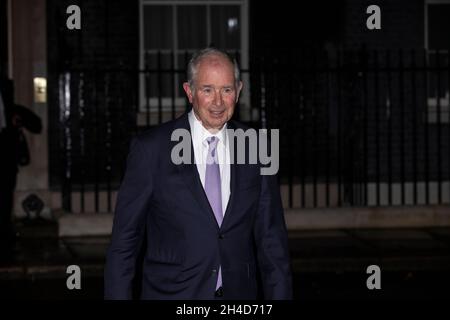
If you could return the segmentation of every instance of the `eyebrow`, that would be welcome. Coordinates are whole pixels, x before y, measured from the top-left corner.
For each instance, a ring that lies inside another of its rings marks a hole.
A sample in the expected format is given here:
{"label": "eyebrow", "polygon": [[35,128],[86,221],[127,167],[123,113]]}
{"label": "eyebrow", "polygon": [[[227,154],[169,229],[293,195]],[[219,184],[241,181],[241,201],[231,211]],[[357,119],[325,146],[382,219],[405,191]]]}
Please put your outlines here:
{"label": "eyebrow", "polygon": [[[214,88],[214,86],[212,85],[207,85],[209,84],[200,86],[200,88]],[[227,89],[229,88],[233,88],[235,86],[231,85],[228,85],[221,87]]]}

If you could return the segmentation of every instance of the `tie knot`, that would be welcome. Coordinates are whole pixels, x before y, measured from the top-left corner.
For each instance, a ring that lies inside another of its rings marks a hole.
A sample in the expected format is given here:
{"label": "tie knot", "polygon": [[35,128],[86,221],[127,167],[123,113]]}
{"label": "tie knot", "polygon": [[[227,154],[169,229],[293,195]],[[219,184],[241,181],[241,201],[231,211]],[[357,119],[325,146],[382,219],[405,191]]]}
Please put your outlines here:
{"label": "tie knot", "polygon": [[213,148],[216,146],[219,140],[217,137],[213,136],[207,138],[208,145]]}
{"label": "tie knot", "polygon": [[217,137],[213,136],[211,136],[206,139],[209,145],[209,153],[211,154],[212,158],[215,158],[216,156],[216,150],[217,144],[219,140]]}

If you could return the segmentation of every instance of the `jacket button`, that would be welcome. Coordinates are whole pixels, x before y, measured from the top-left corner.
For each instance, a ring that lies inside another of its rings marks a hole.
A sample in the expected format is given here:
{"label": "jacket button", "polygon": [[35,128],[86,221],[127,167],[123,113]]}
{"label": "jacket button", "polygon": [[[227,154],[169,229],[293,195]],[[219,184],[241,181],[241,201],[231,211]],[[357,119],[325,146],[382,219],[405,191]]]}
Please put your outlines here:
{"label": "jacket button", "polygon": [[213,274],[217,273],[217,269],[213,269],[212,272]]}
{"label": "jacket button", "polygon": [[224,239],[224,235],[223,234],[219,234],[219,239]]}

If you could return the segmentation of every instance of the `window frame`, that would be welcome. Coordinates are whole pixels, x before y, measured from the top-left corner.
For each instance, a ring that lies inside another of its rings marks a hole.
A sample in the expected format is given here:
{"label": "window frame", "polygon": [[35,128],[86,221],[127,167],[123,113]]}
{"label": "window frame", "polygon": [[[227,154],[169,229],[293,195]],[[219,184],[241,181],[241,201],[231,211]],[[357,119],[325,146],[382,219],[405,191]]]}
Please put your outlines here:
{"label": "window frame", "polygon": [[[248,24],[249,14],[248,10],[249,4],[249,0],[139,0],[139,99],[138,113],[142,115],[147,113],[147,104],[145,94],[145,74],[143,71],[145,67],[144,57],[147,52],[151,53],[164,52],[169,53],[174,51],[174,65],[177,69],[178,61],[178,54],[186,52],[192,53],[199,49],[196,48],[178,50],[178,34],[176,16],[178,6],[183,5],[204,5],[210,7],[216,5],[232,5],[240,7],[240,63],[241,70],[248,70],[249,62],[249,28]],[[172,7],[173,23],[173,30],[172,49],[162,49],[144,50],[144,6],[159,6],[163,5]],[[249,74],[246,72],[240,75],[244,83],[244,87],[241,93],[240,102],[241,114],[244,108],[250,110]],[[186,97],[181,97],[178,93],[183,88],[178,88],[179,78],[179,74],[174,74],[174,81],[175,112],[179,112],[184,111],[186,104]],[[172,109],[172,102],[173,100],[171,96],[161,96],[161,108],[162,112],[170,112]],[[150,114],[159,112],[159,98],[150,96],[148,100]],[[210,42],[212,30],[209,17],[210,10],[207,8],[207,41]]]}

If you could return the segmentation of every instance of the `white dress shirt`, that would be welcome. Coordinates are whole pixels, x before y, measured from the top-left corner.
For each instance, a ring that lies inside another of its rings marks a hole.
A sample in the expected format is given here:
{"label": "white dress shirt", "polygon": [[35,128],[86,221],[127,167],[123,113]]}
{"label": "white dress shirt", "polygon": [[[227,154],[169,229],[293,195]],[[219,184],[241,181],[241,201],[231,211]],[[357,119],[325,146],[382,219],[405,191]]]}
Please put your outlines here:
{"label": "white dress shirt", "polygon": [[206,162],[209,146],[206,139],[212,136],[218,137],[219,141],[217,147],[217,153],[220,171],[221,183],[222,205],[222,211],[224,216],[226,210],[230,195],[230,153],[226,128],[227,128],[227,124],[224,125],[221,130],[214,134],[209,132],[196,117],[193,110],[191,110],[188,115],[189,122],[191,130],[191,135],[193,144],[194,154],[196,165],[203,188],[205,187]]}

